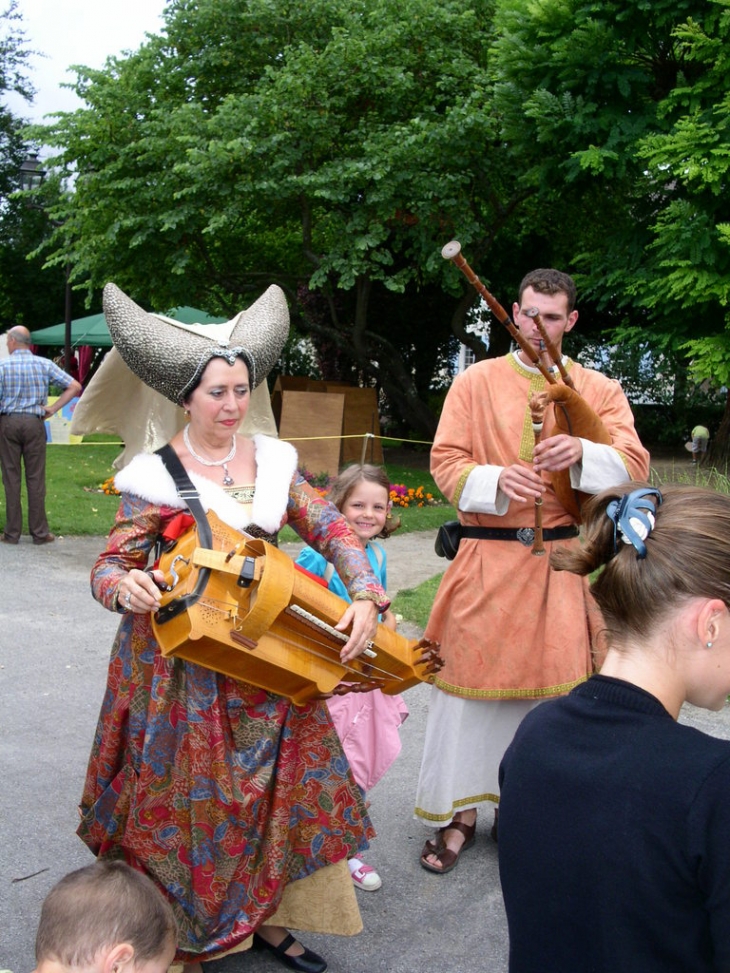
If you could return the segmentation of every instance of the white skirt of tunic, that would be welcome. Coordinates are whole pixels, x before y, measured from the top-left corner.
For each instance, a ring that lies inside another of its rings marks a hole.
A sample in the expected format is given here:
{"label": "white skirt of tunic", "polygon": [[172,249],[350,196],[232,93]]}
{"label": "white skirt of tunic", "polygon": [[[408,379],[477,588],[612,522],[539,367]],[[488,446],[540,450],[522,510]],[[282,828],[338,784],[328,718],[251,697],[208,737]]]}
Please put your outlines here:
{"label": "white skirt of tunic", "polygon": [[456,812],[499,802],[498,770],[502,757],[523,718],[542,701],[530,700],[473,700],[447,694],[434,686],[431,692],[414,816],[429,826],[442,827],[450,822]]}

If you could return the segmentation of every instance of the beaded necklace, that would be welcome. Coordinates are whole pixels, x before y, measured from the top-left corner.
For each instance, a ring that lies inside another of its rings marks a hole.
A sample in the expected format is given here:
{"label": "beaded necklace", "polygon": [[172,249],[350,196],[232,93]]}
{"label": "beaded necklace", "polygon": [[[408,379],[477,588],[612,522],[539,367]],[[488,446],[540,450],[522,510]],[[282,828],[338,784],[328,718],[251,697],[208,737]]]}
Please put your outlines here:
{"label": "beaded necklace", "polygon": [[234,479],[230,476],[227,465],[236,456],[237,443],[236,434],[232,435],[232,445],[229,453],[225,458],[218,460],[210,460],[202,457],[196,452],[191,443],[188,430],[189,426],[185,425],[183,432],[183,437],[186,447],[193,458],[199,463],[207,467],[215,467],[222,466],[224,475],[223,482],[223,486],[230,486],[234,484]]}

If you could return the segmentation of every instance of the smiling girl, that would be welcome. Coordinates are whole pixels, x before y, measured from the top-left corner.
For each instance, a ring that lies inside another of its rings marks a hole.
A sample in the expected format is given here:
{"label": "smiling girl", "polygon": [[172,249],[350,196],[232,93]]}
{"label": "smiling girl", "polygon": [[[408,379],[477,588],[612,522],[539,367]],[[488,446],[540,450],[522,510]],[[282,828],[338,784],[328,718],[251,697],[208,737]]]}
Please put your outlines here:
{"label": "smiling girl", "polygon": [[[364,794],[381,778],[400,752],[401,744],[398,729],[409,713],[401,696],[386,696],[379,689],[366,693],[351,693],[328,700],[329,709],[356,781]],[[401,524],[391,516],[390,481],[387,473],[383,468],[367,464],[350,466],[335,480],[327,497],[343,514],[352,530],[363,544],[374,573],[383,588],[387,590],[385,550],[374,538],[387,538]],[[350,600],[345,587],[333,566],[310,547],[305,547],[296,562],[314,575],[325,579],[329,589],[345,600]],[[348,862],[355,887],[365,891],[375,891],[381,887],[382,881],[376,870],[356,857],[351,857]],[[381,617],[381,622],[394,630],[396,626],[396,618],[389,609]]]}

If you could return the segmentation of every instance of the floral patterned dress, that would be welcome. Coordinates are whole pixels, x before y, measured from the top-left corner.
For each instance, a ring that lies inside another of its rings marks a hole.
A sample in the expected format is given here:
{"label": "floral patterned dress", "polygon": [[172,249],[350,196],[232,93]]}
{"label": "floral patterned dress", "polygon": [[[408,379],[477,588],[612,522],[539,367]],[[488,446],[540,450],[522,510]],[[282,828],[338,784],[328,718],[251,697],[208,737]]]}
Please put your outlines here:
{"label": "floral patterned dress", "polygon": [[[92,749],[82,800],[79,836],[99,857],[122,858],[147,873],[172,902],[179,929],[178,960],[210,959],[238,946],[275,912],[286,885],[364,849],[374,832],[327,709],[321,700],[295,707],[286,699],[185,661],[163,657],[154,638],[149,615],[127,614],[122,618],[112,651],[106,691]],[[92,570],[92,593],[104,606],[116,611],[118,583],[130,568],[145,568],[155,540],[181,509],[144,500],[125,492],[107,546]],[[285,518],[306,539],[331,555],[357,585],[382,592],[363,562],[364,554],[343,527],[338,513],[295,475],[291,485]]]}

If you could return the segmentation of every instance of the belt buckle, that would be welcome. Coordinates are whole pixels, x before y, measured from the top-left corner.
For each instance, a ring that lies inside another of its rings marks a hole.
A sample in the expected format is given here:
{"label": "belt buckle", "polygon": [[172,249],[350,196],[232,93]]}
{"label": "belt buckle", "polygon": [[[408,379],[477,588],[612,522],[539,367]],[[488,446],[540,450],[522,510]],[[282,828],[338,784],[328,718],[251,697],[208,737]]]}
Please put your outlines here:
{"label": "belt buckle", "polygon": [[180,487],[178,490],[178,494],[180,498],[186,501],[186,502],[191,499],[197,499],[199,496],[199,492],[194,486],[191,488]]}
{"label": "belt buckle", "polygon": [[516,537],[519,542],[528,547],[533,545],[535,533],[534,528],[529,528],[525,527],[517,530]]}

